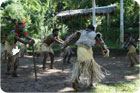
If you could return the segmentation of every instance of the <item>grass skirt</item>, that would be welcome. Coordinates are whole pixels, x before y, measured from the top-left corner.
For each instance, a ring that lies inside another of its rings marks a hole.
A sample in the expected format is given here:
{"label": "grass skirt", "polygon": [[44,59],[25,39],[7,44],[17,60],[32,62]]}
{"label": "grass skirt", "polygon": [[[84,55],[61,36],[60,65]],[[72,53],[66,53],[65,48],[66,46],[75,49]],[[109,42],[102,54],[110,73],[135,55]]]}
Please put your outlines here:
{"label": "grass skirt", "polygon": [[97,64],[93,58],[93,54],[92,49],[93,48],[87,49],[83,47],[78,47],[77,52],[77,60],[74,64],[73,70],[72,73],[72,80],[74,83],[75,79],[79,80],[79,76],[82,78],[80,79],[85,79],[87,84],[98,82],[100,81],[105,77],[102,71],[101,72],[101,68],[99,64]]}
{"label": "grass skirt", "polygon": [[135,47],[131,45],[129,49],[129,51],[127,55],[128,58],[132,65],[133,64],[134,65],[139,63],[138,58],[138,56],[136,52],[136,48]]}

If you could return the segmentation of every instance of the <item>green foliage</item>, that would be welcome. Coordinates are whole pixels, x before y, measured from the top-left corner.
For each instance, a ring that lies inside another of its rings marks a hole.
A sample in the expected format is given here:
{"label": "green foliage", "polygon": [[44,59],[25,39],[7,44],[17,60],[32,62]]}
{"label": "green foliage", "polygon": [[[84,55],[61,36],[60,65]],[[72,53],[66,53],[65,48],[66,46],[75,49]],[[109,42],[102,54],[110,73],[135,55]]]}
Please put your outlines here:
{"label": "green foliage", "polygon": [[[13,3],[8,5],[4,8],[6,9],[2,9],[0,10],[1,12],[1,21],[2,25],[1,30],[1,35],[3,36],[4,34],[8,34],[12,31],[11,30],[15,29],[15,25],[13,24],[12,23],[12,22],[5,19],[6,16],[10,16],[11,18],[15,19],[19,22],[20,22],[24,21],[22,20],[26,18],[26,12],[23,7],[20,3]],[[2,39],[0,40],[4,41],[5,40],[2,36]]]}
{"label": "green foliage", "polygon": [[[27,23],[24,29],[26,31],[30,34],[29,35],[37,39],[43,39],[48,35],[52,33],[52,29],[56,27],[60,29],[60,37],[64,39],[69,35],[76,31],[81,29],[85,29],[92,21],[92,17],[86,18],[81,17],[79,18],[75,18],[69,19],[65,18],[61,19],[56,19],[55,15],[59,12],[65,10],[80,9],[91,8],[92,6],[92,0],[18,0],[18,2],[11,2],[11,1],[4,5],[4,9],[2,6],[0,11],[1,17],[1,22],[2,24],[6,24],[6,26],[2,26],[1,31],[2,29],[2,35],[8,33],[13,29],[15,29],[15,25],[13,25],[8,21],[3,18],[6,16],[10,16],[13,18],[17,19],[18,21],[22,21],[23,19],[27,19]],[[115,46],[119,46],[120,28],[120,0],[96,0],[96,6],[105,6],[113,4],[117,5],[117,9],[115,11],[111,16],[110,23],[110,28],[108,32],[107,20],[107,16],[106,15],[102,16],[98,16],[96,17],[97,27],[97,31],[101,32],[102,33],[106,43],[110,46],[115,45]],[[139,23],[138,25],[139,15],[139,5],[133,0],[124,0],[124,17],[125,33],[130,32],[131,32],[133,36],[134,36],[136,40],[138,37],[138,31]]]}
{"label": "green foliage", "polygon": [[52,33],[53,28],[55,28],[55,24],[57,24],[56,27],[58,27],[60,30],[60,35],[64,36],[68,29],[66,25],[62,24],[58,24],[57,22],[59,22],[56,18],[54,14],[55,11],[56,13],[55,8],[57,7],[57,3],[59,2],[54,2],[54,0],[22,0],[17,1],[19,2],[14,2],[6,6],[4,10],[3,8],[1,9],[2,15],[2,23],[6,24],[6,26],[3,26],[2,29],[2,35],[9,33],[12,29],[15,29],[15,25],[11,24],[12,23],[4,19],[5,16],[9,16],[13,18],[14,19],[18,20],[20,22],[24,19],[28,20],[27,21],[26,25],[24,29],[24,30],[28,32],[31,37],[38,39],[43,39],[48,35]]}
{"label": "green foliage", "polygon": [[25,17],[26,12],[23,8],[23,6],[19,3],[12,3],[11,5],[7,5],[5,9],[5,13],[4,11],[5,14],[3,15],[7,15],[13,18],[14,19],[18,19],[16,20],[21,21],[26,18]]}
{"label": "green foliage", "polygon": [[13,34],[8,35],[7,40],[10,44],[12,44],[16,35],[16,33],[11,33]]}
{"label": "green foliage", "polygon": [[[97,27],[97,31],[100,31],[102,33],[106,43],[107,43],[108,46],[117,47],[119,47],[120,41],[119,36],[120,38],[120,3],[119,1],[121,0],[115,0],[117,1],[112,0],[113,4],[114,2],[116,6],[117,4],[117,9],[115,11],[113,15],[111,15],[110,20],[110,29],[108,29],[107,23],[107,19],[105,15],[105,17],[101,19],[101,18],[98,20],[103,20],[103,23]],[[129,33],[127,32],[131,33],[136,40],[136,42],[139,36],[139,27],[138,29],[139,25],[138,23],[139,17],[139,7],[138,3],[134,2],[134,0],[124,0],[124,33]],[[102,3],[99,4],[98,2],[102,1],[100,0],[99,0],[96,2],[99,6],[103,4]],[[107,4],[107,2],[103,3],[106,4]],[[109,5],[109,2],[108,3]],[[111,2],[110,3],[111,5]]]}

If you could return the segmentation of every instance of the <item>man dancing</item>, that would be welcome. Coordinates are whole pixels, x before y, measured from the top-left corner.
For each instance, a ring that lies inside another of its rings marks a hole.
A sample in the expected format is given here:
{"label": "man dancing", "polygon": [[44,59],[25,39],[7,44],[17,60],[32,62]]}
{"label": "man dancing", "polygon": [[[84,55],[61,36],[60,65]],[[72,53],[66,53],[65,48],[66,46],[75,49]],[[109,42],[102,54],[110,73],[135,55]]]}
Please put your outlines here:
{"label": "man dancing", "polygon": [[77,60],[74,64],[73,70],[72,73],[72,87],[76,90],[77,90],[78,84],[78,82],[80,78],[80,76],[83,77],[83,80],[86,76],[87,84],[91,87],[93,87],[93,84],[92,83],[100,81],[105,77],[102,71],[101,72],[101,68],[99,64],[97,64],[93,57],[93,54],[92,47],[95,43],[95,38],[98,41],[102,48],[103,53],[104,57],[108,57],[109,55],[109,51],[104,42],[102,39],[102,35],[100,33],[96,33],[94,30],[94,26],[93,25],[89,25],[87,29],[85,30],[80,30],[80,31],[75,33],[68,38],[64,44],[62,48],[63,52],[68,45],[76,43],[77,47]]}
{"label": "man dancing", "polygon": [[129,48],[129,52],[128,50],[127,56],[130,62],[130,66],[133,67],[135,67],[133,66],[139,63],[137,56],[138,58],[136,51],[136,43],[134,39],[130,33],[129,33],[127,34],[126,35],[127,39],[123,47],[126,48],[130,47]]}
{"label": "man dancing", "polygon": [[[21,42],[21,43],[33,45],[34,44],[34,40],[26,34],[28,33],[26,32],[24,32],[23,29],[25,26],[25,21],[24,23],[18,22],[14,19],[13,19],[10,17],[5,17],[6,19],[12,21],[12,24],[13,22],[16,26],[16,30],[12,30],[7,36],[6,39],[5,46],[7,53],[8,57],[7,68],[7,75],[10,75],[11,64],[12,65],[13,63],[14,69],[13,73],[12,71],[12,76],[15,77],[19,76],[17,74],[17,70],[19,59],[18,61],[18,56],[20,49],[19,50],[17,44],[16,46],[17,41]],[[26,38],[28,40],[23,40],[22,37]]]}
{"label": "man dancing", "polygon": [[40,51],[42,51],[44,56],[43,63],[43,71],[46,67],[45,66],[46,64],[47,54],[49,54],[51,60],[50,69],[53,69],[54,57],[54,53],[52,49],[52,43],[55,42],[60,43],[58,44],[63,44],[63,40],[59,39],[58,38],[58,31],[60,31],[56,28],[57,29],[54,29],[52,34],[51,34],[44,40],[44,44],[42,44],[41,48],[42,50]]}

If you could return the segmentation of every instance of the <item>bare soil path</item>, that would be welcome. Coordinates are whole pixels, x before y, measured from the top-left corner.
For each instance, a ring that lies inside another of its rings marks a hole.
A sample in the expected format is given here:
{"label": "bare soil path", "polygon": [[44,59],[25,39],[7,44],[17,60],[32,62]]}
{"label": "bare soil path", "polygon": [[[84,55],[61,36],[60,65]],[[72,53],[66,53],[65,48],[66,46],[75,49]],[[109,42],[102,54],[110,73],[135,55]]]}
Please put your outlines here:
{"label": "bare soil path", "polygon": [[[62,71],[62,57],[55,57],[55,60],[54,65],[55,69],[49,69],[50,61],[47,61],[46,67],[47,67],[45,71],[42,70],[42,64],[40,59],[37,59],[37,69],[38,81],[36,82],[35,83],[33,65],[33,61],[31,56],[25,56],[24,58],[20,58],[19,66],[18,71],[17,71],[20,76],[15,78],[10,75],[6,75],[6,64],[2,63],[1,66],[1,87],[3,91],[8,92],[59,92],[74,91],[71,86],[70,75],[71,75],[72,65],[65,65],[64,68],[65,68],[63,72]],[[94,56],[94,57],[98,64],[99,64],[109,71],[111,73],[110,75],[106,75],[106,78],[100,83],[106,83],[104,84],[115,82],[119,82],[123,81],[127,79],[125,76],[139,73],[138,69],[130,67],[129,68],[129,63],[125,56],[126,55],[113,55],[108,58],[104,58],[100,55],[96,56]],[[73,62],[75,58],[73,57],[71,60],[71,62]],[[133,70],[133,74],[132,72]],[[84,90],[84,87],[83,88]]]}

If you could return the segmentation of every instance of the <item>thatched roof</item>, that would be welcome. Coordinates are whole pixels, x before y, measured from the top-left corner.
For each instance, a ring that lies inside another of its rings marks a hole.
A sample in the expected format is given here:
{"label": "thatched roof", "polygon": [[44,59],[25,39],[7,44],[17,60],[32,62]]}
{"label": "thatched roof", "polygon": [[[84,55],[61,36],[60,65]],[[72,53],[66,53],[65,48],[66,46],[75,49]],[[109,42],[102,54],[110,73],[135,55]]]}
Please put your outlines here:
{"label": "thatched roof", "polygon": [[[60,17],[67,17],[80,16],[92,15],[92,8],[87,8],[89,9],[82,9],[72,10],[62,11],[60,12],[55,16]],[[102,15],[106,14],[111,13],[117,8],[114,4],[113,6],[109,6],[97,7],[95,9],[96,15]]]}

